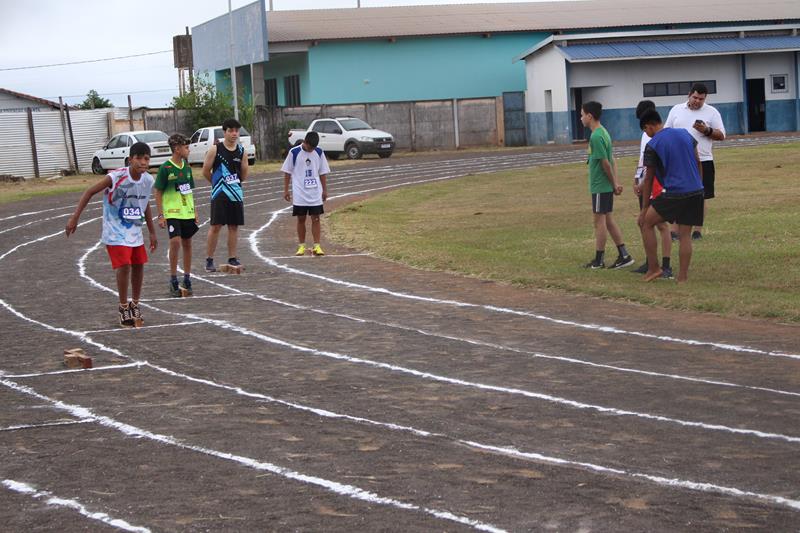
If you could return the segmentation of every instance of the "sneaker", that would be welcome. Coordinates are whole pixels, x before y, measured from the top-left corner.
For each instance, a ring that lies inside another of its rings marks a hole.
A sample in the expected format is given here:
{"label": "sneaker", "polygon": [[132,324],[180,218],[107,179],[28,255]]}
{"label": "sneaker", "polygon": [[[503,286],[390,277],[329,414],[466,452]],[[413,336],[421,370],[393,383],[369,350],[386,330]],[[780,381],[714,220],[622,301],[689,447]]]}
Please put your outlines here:
{"label": "sneaker", "polygon": [[677,241],[679,240],[679,236],[677,232],[671,231],[670,233],[672,242],[673,241]]}
{"label": "sneaker", "polygon": [[121,327],[134,327],[135,324],[130,306],[119,305],[119,319]]}
{"label": "sneaker", "polygon": [[206,260],[205,271],[208,272],[216,272],[216,268],[214,264],[213,258],[207,258]]}
{"label": "sneaker", "polygon": [[664,279],[674,279],[674,275],[672,269],[669,267],[662,267],[662,271],[661,278]]}
{"label": "sneaker", "polygon": [[599,269],[604,269],[606,265],[602,262],[598,262],[594,260],[593,260],[583,266],[586,268],[594,270]]}
{"label": "sneaker", "polygon": [[625,256],[619,256],[615,261],[610,268],[613,269],[618,269],[626,267],[631,265],[635,262],[631,255]]}
{"label": "sneaker", "polygon": [[187,293],[190,297],[193,293],[192,290],[192,286],[191,279],[189,278],[184,278],[181,286]]}
{"label": "sneaker", "polygon": [[319,244],[315,244],[312,250],[312,254],[315,256],[324,256],[325,254],[320,245]]}
{"label": "sneaker", "polygon": [[641,274],[645,274],[648,270],[648,266],[647,262],[646,262],[636,269],[631,271],[632,273]]}
{"label": "sneaker", "polygon": [[297,256],[301,256],[305,255],[306,251],[306,247],[305,244],[300,244],[297,249],[296,253],[294,254]]}
{"label": "sneaker", "polygon": [[693,240],[700,240],[702,239],[702,235],[700,231],[698,231],[694,230],[691,236],[692,241]]}
{"label": "sneaker", "polygon": [[241,266],[241,264],[237,258],[233,257],[234,258],[229,258],[228,263],[229,265],[234,266]]}
{"label": "sneaker", "polygon": [[136,321],[143,321],[139,306],[131,300],[128,307],[135,325]]}
{"label": "sneaker", "polygon": [[170,296],[175,297],[180,297],[181,293],[178,281],[177,279],[170,279],[170,280],[169,284]]}

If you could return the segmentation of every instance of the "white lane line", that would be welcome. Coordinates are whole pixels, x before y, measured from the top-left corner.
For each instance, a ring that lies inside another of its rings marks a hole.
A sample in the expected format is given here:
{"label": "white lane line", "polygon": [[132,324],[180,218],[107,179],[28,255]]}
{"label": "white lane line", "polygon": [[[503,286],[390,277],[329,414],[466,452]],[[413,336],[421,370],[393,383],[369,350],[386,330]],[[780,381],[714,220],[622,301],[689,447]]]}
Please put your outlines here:
{"label": "white lane line", "polygon": [[[15,374],[8,374],[0,371],[0,377],[12,379],[17,379],[69,374],[89,372],[98,372],[132,368],[144,366],[142,362],[135,361],[131,363],[119,365],[109,365],[101,366],[85,369],[81,368],[75,369],[68,369],[56,371],[35,373]],[[79,335],[83,334],[85,339],[86,332],[73,332]],[[102,350],[106,350],[102,345],[96,344],[96,346]],[[130,359],[130,357],[116,353],[116,355]],[[62,332],[67,332],[67,329]]]}
{"label": "white lane line", "polygon": [[[296,344],[245,328],[224,320],[208,318],[190,313],[180,313],[168,311],[142,302],[142,307],[147,307],[156,311],[186,319],[205,321],[222,329],[235,332],[271,344],[308,354],[408,375],[447,384],[540,400],[578,410],[590,410],[608,415],[632,417],[706,430],[753,436],[764,439],[772,439],[795,443],[800,443],[800,437],[746,428],[731,427],[719,424],[710,424],[641,412],[576,401],[570,399],[522,389],[506,387],[459,379],[382,362],[370,360],[336,352],[319,350]],[[86,273],[86,261],[89,255],[99,247],[99,241],[80,258],[78,264],[80,276],[92,286],[109,293],[116,294],[114,290],[101,284]]]}
{"label": "white lane line", "polygon": [[13,390],[50,403],[57,409],[65,411],[77,418],[91,421],[131,437],[143,438],[174,447],[237,463],[251,469],[268,472],[288,479],[321,488],[332,493],[373,504],[384,505],[402,510],[421,512],[436,518],[453,522],[479,530],[499,533],[505,531],[493,525],[448,512],[407,503],[391,498],[381,496],[358,487],[302,473],[270,463],[205,447],[186,444],[169,435],[159,434],[121,422],[109,417],[94,414],[90,409],[78,405],[68,404],[41,394],[31,388],[0,378],[0,384]]}
{"label": "white lane line", "polygon": [[488,348],[515,353],[531,357],[557,361],[562,363],[582,365],[611,371],[635,374],[651,377],[676,380],[709,385],[751,390],[795,397],[800,397],[800,392],[796,392],[711,379],[664,373],[598,363],[573,357],[559,356],[514,348],[494,343],[469,338],[465,338],[427,331],[423,329],[358,317],[346,314],[333,312],[294,303],[243,290],[210,280],[207,276],[195,276],[194,279],[231,291],[236,295],[252,297],[262,301],[291,308],[296,310],[344,319],[362,324],[367,324],[409,332],[429,337],[443,339]]}
{"label": "white lane line", "polygon": [[[367,253],[362,253],[340,254],[334,254],[326,253],[325,258],[336,258],[355,257],[359,257],[370,256],[373,254]],[[301,256],[294,256],[284,256],[272,257],[272,259],[291,260],[315,259],[322,259],[320,258],[307,255]]]}
{"label": "white lane line", "polygon": [[47,506],[64,507],[77,511],[82,515],[92,520],[98,521],[121,530],[137,533],[150,533],[150,530],[144,527],[133,526],[124,520],[110,517],[107,513],[89,511],[85,506],[75,499],[66,499],[54,496],[51,492],[39,490],[28,484],[9,479],[5,479],[2,483],[8,490],[29,496],[35,499],[44,499]]}
{"label": "white lane line", "polygon": [[27,424],[4,427],[0,427],[0,432],[15,431],[31,429],[47,428],[57,426],[66,426],[82,424],[90,422],[86,420],[72,420],[74,421],[53,422],[49,423],[35,424]]}
{"label": "white lane line", "polygon": [[270,266],[298,275],[308,277],[331,284],[339,285],[352,289],[404,299],[440,305],[464,308],[482,309],[498,313],[530,318],[570,327],[615,334],[624,335],[695,346],[706,346],[729,351],[800,360],[800,355],[776,351],[769,351],[735,344],[689,339],[622,329],[617,327],[560,319],[540,314],[503,307],[422,296],[405,292],[395,291],[385,288],[341,280],[297,269],[277,262],[261,253],[258,244],[258,235],[271,226],[278,215],[286,209],[273,212],[272,217],[261,227],[249,236],[251,250],[257,257]]}
{"label": "white lane line", "polygon": [[[185,321],[181,322],[177,322],[171,323],[137,327],[138,328],[124,328],[120,327],[111,329],[104,329],[84,331],[85,334],[108,333],[117,333],[122,332],[129,333],[133,331],[164,328],[179,326],[183,326],[200,324],[204,323],[201,321]],[[142,301],[148,301],[147,299]]]}
{"label": "white lane line", "polygon": [[[212,387],[234,392],[235,394],[262,401],[273,402],[290,408],[309,412],[325,418],[341,419],[357,423],[381,427],[395,431],[408,432],[421,437],[437,437],[478,449],[493,451],[521,458],[535,460],[558,466],[568,466],[586,469],[594,473],[610,473],[649,481],[657,484],[697,491],[722,493],[739,497],[749,497],[800,509],[800,501],[791,500],[781,497],[717,485],[710,483],[667,478],[613,468],[586,462],[582,462],[529,452],[523,452],[510,447],[499,447],[456,438],[411,427],[333,412],[282,400],[259,393],[250,392],[238,387],[226,385],[176,372],[144,361],[125,366],[145,366],[171,376]],[[22,319],[36,324],[49,330],[81,336],[79,332],[72,332],[33,320],[12,309],[13,313]],[[99,349],[129,358],[114,349],[100,345]]]}

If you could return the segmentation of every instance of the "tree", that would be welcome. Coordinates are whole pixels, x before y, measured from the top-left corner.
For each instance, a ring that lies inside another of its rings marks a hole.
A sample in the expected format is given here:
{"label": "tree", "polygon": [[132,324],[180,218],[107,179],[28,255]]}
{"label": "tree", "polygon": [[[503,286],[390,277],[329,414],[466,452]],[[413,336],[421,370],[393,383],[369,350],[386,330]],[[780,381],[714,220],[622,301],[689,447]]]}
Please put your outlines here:
{"label": "tree", "polygon": [[92,109],[107,108],[114,107],[112,103],[107,99],[101,97],[96,90],[92,89],[87,93],[87,97],[82,103],[77,106],[80,109]]}
{"label": "tree", "polygon": [[224,120],[233,116],[234,112],[230,93],[218,91],[213,83],[197,77],[194,84],[194,91],[173,98],[172,105],[177,109],[187,110],[189,126],[193,130],[205,127],[221,124]]}

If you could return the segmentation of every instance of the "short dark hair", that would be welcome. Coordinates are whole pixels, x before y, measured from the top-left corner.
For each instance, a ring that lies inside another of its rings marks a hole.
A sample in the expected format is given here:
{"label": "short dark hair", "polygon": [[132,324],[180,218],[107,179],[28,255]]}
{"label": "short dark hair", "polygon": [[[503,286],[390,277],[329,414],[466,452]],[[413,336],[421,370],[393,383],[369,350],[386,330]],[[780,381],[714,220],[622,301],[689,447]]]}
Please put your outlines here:
{"label": "short dark hair", "polygon": [[654,107],[644,112],[640,118],[640,129],[644,130],[646,125],[655,125],[663,123],[662,119],[660,115]]}
{"label": "short dark hair", "polygon": [[635,113],[637,119],[641,119],[645,112],[651,109],[655,109],[656,107],[655,103],[650,100],[643,100],[638,103]]}
{"label": "short dark hair", "polygon": [[183,135],[179,133],[169,136],[168,143],[173,153],[178,146],[184,146],[189,144],[189,140]]}
{"label": "short dark hair", "polygon": [[135,142],[131,147],[129,152],[129,156],[133,157],[145,155],[150,156],[151,154],[151,150],[150,146],[146,143],[142,142]]}
{"label": "short dark hair", "polygon": [[305,136],[304,140],[307,144],[313,148],[317,147],[319,143],[319,136],[318,132],[314,131],[309,131]]}
{"label": "short dark hair", "polygon": [[692,85],[689,95],[690,94],[697,93],[703,95],[707,95],[708,93],[708,89],[706,85],[703,83],[697,82]]}
{"label": "short dark hair", "polygon": [[595,120],[599,120],[602,114],[602,104],[598,102],[594,101],[590,101],[582,104],[582,109],[585,114],[589,114],[593,116]]}
{"label": "short dark hair", "polygon": [[223,131],[227,131],[229,129],[240,129],[241,125],[237,120],[233,118],[228,118],[230,119],[227,119],[223,122],[222,127]]}

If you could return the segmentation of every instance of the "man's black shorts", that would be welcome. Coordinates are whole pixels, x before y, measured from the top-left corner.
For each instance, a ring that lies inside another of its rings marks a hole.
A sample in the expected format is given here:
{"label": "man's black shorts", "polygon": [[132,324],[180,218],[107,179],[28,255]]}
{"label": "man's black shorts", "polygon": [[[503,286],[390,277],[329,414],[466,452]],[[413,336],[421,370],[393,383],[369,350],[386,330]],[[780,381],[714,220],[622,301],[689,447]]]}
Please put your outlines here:
{"label": "man's black shorts", "polygon": [[704,204],[704,198],[703,191],[696,191],[696,192],[679,195],[670,196],[662,194],[651,201],[651,205],[660,216],[666,221],[670,223],[676,223],[680,225],[699,226],[703,226]]}
{"label": "man's black shorts", "polygon": [[702,180],[704,188],[704,195],[705,199],[715,198],[715,168],[713,160],[708,161],[702,161],[701,164],[703,173]]}
{"label": "man's black shorts", "polygon": [[311,206],[303,206],[293,205],[292,216],[301,216],[312,215],[316,216],[320,215],[324,213],[323,205]]}
{"label": "man's black shorts", "polygon": [[243,202],[237,202],[231,201],[224,193],[211,200],[211,214],[210,225],[235,225],[240,226],[244,224]]}
{"label": "man's black shorts", "polygon": [[598,214],[602,214],[611,213],[613,210],[613,202],[614,196],[613,192],[608,192],[604,193],[592,193],[592,212]]}
{"label": "man's black shorts", "polygon": [[167,227],[170,239],[177,237],[184,239],[190,239],[198,231],[198,227],[194,219],[167,219]]}

